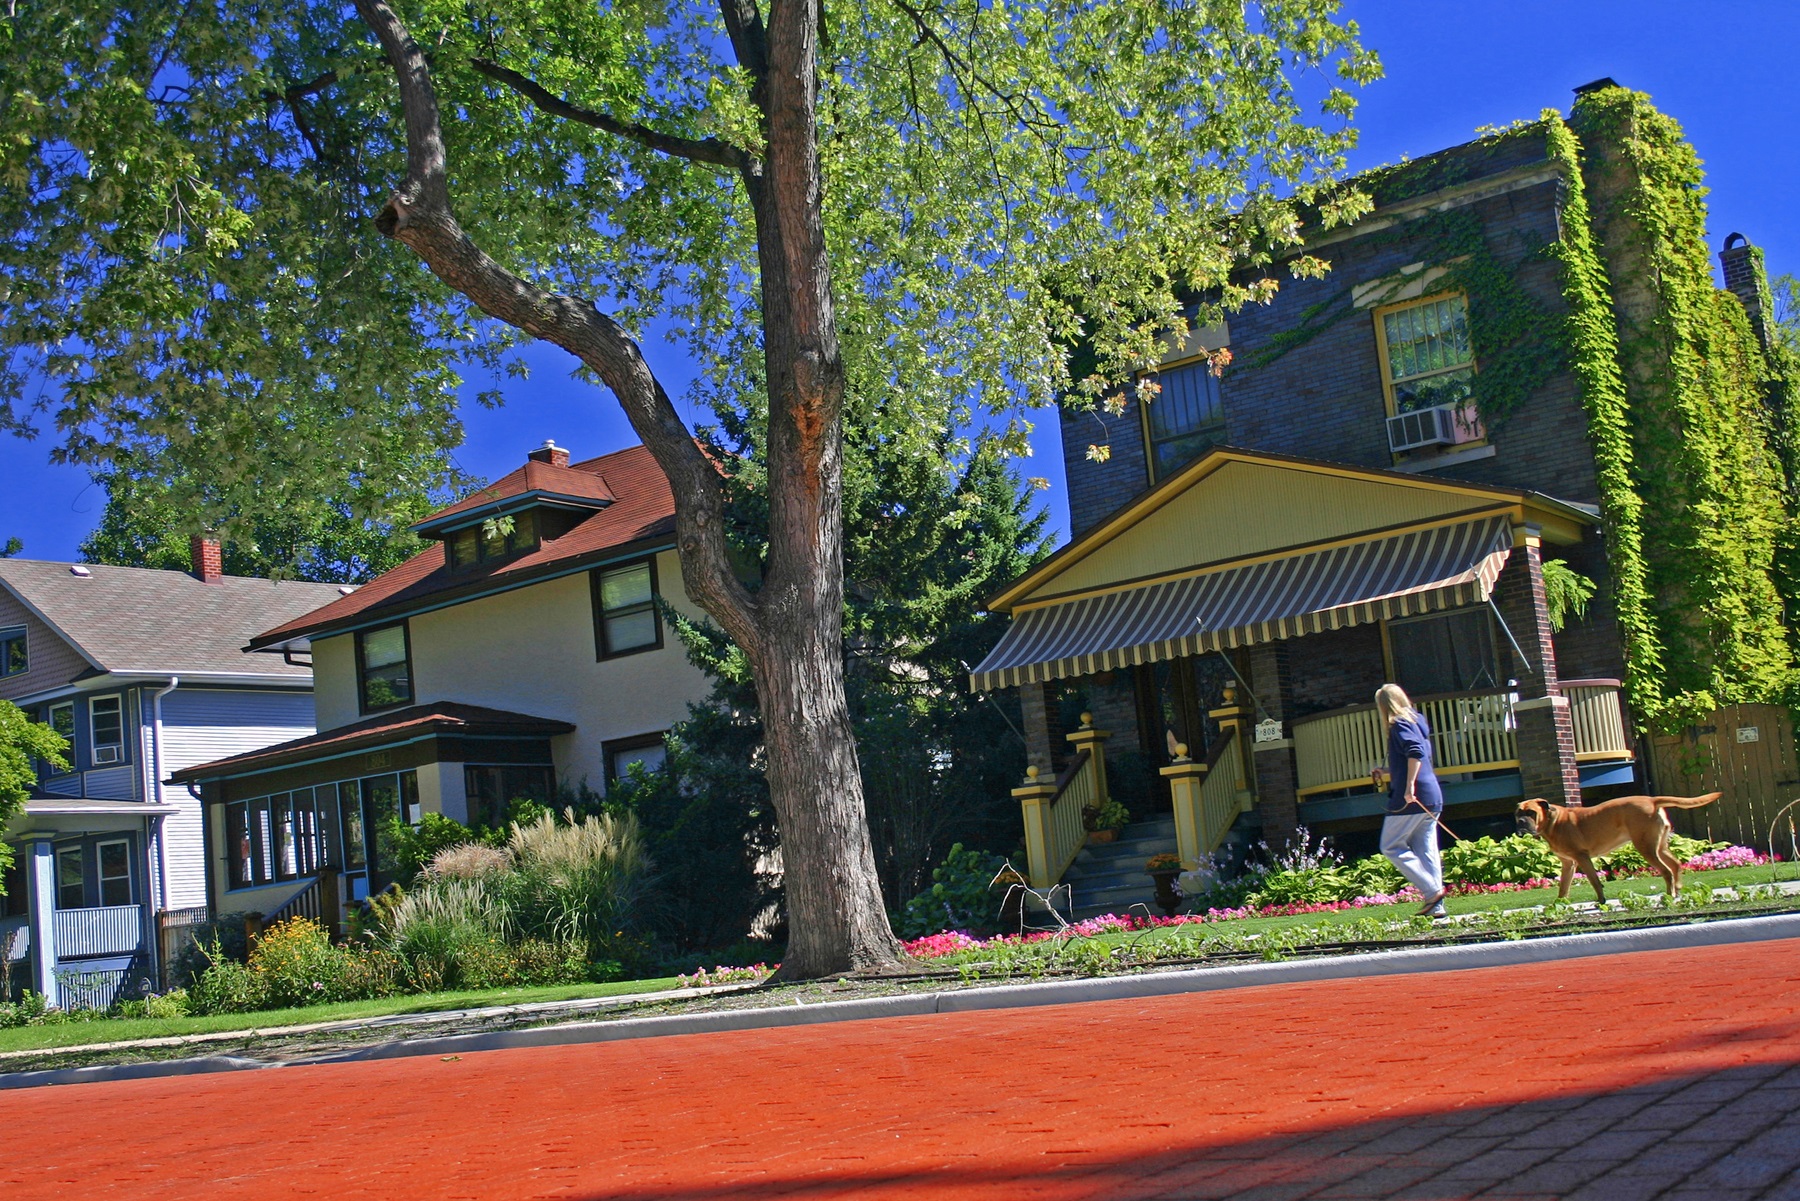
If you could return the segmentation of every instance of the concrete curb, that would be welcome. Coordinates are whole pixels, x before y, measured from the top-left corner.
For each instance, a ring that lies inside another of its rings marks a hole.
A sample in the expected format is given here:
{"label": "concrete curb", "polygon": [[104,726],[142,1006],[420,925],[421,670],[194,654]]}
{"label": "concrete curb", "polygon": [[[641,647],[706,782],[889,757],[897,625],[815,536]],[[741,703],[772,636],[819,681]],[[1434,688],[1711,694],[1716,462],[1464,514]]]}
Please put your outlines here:
{"label": "concrete curb", "polygon": [[396,1041],[344,1053],[275,1064],[228,1057],[209,1057],[148,1064],[61,1069],[0,1074],[0,1090],[44,1085],[148,1078],[276,1066],[297,1066],[605,1042],[678,1035],[803,1026],[872,1019],[1156,997],[1288,983],[1465,970],[1567,960],[1625,953],[1800,938],[1800,914],[1456,946],[1412,949],[1211,968],[1201,968],[812,1004],[567,1024],[532,1029],[488,1032]]}

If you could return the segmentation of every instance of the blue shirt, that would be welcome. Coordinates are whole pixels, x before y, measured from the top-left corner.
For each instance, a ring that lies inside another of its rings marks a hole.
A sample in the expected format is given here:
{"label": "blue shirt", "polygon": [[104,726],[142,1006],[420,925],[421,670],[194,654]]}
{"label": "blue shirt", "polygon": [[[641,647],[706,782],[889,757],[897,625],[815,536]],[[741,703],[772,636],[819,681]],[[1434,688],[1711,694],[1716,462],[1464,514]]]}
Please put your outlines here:
{"label": "blue shirt", "polygon": [[[1442,792],[1432,766],[1432,748],[1428,726],[1421,715],[1415,718],[1402,718],[1389,724],[1387,750],[1390,781],[1386,813],[1391,814],[1428,812],[1441,815],[1443,807]],[[1413,788],[1418,804],[1410,807],[1405,802],[1408,759],[1420,759],[1421,765]]]}

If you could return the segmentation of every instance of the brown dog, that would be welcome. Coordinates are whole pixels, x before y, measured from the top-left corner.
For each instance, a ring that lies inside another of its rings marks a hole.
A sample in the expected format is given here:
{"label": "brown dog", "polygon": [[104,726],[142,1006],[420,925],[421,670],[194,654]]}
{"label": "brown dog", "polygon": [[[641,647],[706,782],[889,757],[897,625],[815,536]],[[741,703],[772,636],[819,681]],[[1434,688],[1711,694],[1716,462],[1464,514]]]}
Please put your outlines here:
{"label": "brown dog", "polygon": [[1566,898],[1577,866],[1594,886],[1597,899],[1605,901],[1601,882],[1592,860],[1616,850],[1630,842],[1665,881],[1669,895],[1678,893],[1683,865],[1667,850],[1671,827],[1665,808],[1697,808],[1714,802],[1723,794],[1715,792],[1695,798],[1632,796],[1610,800],[1594,806],[1567,807],[1538,799],[1525,800],[1517,808],[1516,817],[1522,831],[1539,833],[1562,862],[1558,899]]}

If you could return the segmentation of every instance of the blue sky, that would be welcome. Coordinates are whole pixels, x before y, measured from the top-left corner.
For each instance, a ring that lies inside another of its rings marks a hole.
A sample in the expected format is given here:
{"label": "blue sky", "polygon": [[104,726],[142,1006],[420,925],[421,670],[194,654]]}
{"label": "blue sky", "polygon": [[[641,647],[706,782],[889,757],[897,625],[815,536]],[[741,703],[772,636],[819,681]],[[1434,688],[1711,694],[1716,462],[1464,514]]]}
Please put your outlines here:
{"label": "blue sky", "polygon": [[[1681,121],[1707,168],[1714,247],[1737,230],[1765,249],[1772,274],[1800,272],[1800,154],[1800,75],[1792,56],[1800,41],[1800,4],[1782,0],[1350,0],[1344,7],[1385,62],[1387,78],[1363,92],[1358,118],[1363,140],[1352,165],[1358,169],[1426,154],[1468,139],[1477,127],[1531,117],[1547,106],[1567,110],[1573,87],[1603,76],[1650,94],[1661,109]],[[532,353],[533,379],[507,386],[508,403],[499,410],[466,407],[467,443],[458,457],[466,470],[491,478],[511,469],[548,436],[583,458],[635,441],[611,396],[568,377],[573,360],[549,347]],[[78,469],[48,465],[47,444],[0,436],[0,538],[21,537],[30,558],[69,559],[100,516],[106,498]],[[1053,420],[1040,422],[1030,474],[1049,475],[1057,486],[1044,496],[1058,531],[1066,529],[1058,434]],[[671,347],[654,342],[644,350],[675,393],[693,371]]]}

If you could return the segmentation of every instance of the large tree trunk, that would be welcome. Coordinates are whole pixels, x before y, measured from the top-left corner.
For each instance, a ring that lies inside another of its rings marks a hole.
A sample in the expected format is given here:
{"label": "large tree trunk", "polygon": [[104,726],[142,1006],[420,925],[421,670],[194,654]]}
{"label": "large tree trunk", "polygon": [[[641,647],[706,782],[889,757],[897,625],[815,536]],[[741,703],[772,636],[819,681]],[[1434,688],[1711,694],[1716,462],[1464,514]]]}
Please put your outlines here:
{"label": "large tree trunk", "polygon": [[677,545],[687,591],[749,654],[756,676],[768,754],[768,783],[781,830],[791,940],[780,975],[796,979],[881,969],[901,957],[884,909],[872,850],[843,678],[842,421],[844,378],[832,303],[815,132],[817,0],[774,0],[766,31],[750,0],[722,0],[722,12],[765,118],[766,154],[761,160],[718,142],[692,142],[580,111],[534,95],[529,81],[493,64],[480,68],[546,108],[672,153],[737,169],[756,215],[769,395],[769,559],[762,590],[752,596],[734,576],[724,532],[722,486],[629,335],[589,301],[544,291],[490,259],[462,230],[452,214],[438,109],[426,59],[385,0],[356,0],[397,71],[408,130],[408,176],[377,220],[383,232],[413,248],[436,275],[491,315],[574,353],[613,390],[636,430],[671,481],[677,507]]}

